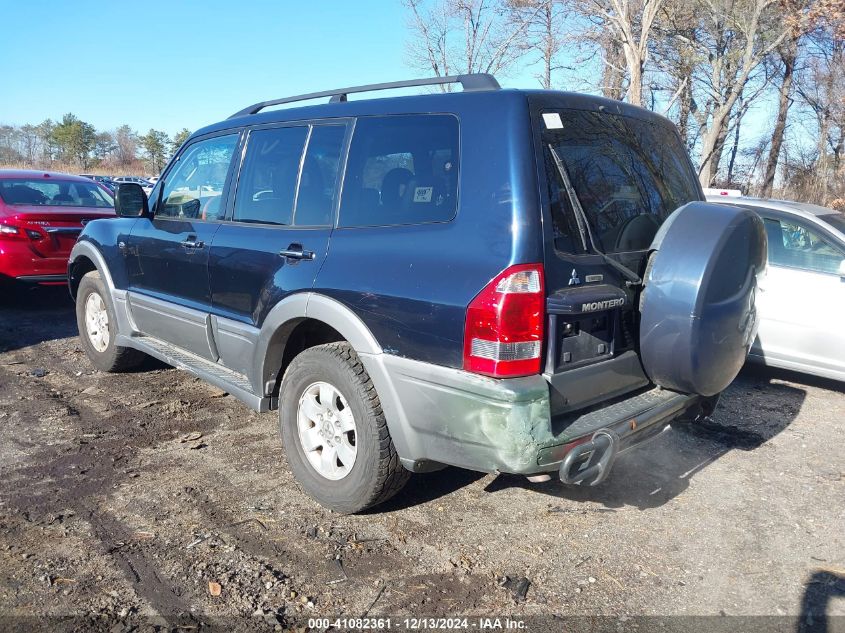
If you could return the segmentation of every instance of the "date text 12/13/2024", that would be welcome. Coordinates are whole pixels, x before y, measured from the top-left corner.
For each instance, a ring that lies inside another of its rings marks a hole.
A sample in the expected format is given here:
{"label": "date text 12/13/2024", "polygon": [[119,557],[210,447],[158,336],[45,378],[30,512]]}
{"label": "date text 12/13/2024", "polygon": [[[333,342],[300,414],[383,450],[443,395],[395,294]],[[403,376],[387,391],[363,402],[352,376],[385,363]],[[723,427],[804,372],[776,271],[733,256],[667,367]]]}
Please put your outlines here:
{"label": "date text 12/13/2024", "polygon": [[524,630],[526,626],[524,621],[518,619],[491,617],[468,618],[464,617],[448,618],[415,617],[393,618],[377,618],[359,617],[357,618],[313,618],[308,620],[309,629],[323,630],[331,628],[344,630],[413,630]]}

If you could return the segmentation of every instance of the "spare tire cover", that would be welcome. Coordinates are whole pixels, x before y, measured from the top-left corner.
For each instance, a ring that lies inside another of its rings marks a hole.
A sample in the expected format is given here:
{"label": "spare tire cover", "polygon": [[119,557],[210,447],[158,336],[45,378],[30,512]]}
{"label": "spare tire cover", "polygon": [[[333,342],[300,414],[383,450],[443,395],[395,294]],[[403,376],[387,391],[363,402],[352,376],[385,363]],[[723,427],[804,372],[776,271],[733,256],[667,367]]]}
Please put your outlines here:
{"label": "spare tire cover", "polygon": [[647,375],[654,383],[673,390],[709,396],[719,393],[734,379],[742,366],[757,332],[758,321],[755,300],[758,275],[765,274],[766,240],[762,219],[752,211],[732,206],[692,202],[676,210],[663,224],[654,239],[641,297],[640,347],[642,363]]}

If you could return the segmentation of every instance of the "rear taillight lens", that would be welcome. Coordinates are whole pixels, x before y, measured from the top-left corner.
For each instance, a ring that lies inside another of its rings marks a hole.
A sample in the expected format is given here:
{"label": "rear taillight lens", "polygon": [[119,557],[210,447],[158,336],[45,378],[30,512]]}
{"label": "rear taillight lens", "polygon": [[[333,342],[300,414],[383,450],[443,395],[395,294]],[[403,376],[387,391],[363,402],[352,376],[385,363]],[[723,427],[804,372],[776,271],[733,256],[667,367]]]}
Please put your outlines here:
{"label": "rear taillight lens", "polygon": [[10,224],[0,223],[0,239],[25,239],[25,235],[22,229],[16,226]]}
{"label": "rear taillight lens", "polygon": [[540,373],[545,313],[545,298],[543,269],[540,264],[524,264],[509,267],[492,280],[472,301],[467,310],[464,345],[464,370],[496,377],[516,377]]}
{"label": "rear taillight lens", "polygon": [[27,239],[35,241],[44,239],[44,235],[38,231],[25,227],[28,226],[17,219],[13,218],[0,224],[0,239]]}

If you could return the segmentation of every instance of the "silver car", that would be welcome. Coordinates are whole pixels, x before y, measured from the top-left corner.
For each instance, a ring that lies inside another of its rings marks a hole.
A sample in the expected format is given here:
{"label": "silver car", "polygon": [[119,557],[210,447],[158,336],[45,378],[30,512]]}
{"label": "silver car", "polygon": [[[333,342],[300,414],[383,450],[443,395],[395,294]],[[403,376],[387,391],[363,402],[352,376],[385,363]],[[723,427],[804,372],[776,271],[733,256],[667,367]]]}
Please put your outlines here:
{"label": "silver car", "polygon": [[768,239],[768,273],[765,280],[761,282],[757,299],[760,318],[759,334],[750,352],[749,360],[828,378],[845,381],[845,329],[842,324],[845,316],[845,215],[830,209],[805,203],[708,194],[708,201],[750,208],[757,212],[764,220]]}
{"label": "silver car", "polygon": [[116,184],[127,183],[135,183],[140,185],[144,191],[148,196],[151,194],[154,184],[146,179],[138,177],[125,176],[121,176],[113,179]]}

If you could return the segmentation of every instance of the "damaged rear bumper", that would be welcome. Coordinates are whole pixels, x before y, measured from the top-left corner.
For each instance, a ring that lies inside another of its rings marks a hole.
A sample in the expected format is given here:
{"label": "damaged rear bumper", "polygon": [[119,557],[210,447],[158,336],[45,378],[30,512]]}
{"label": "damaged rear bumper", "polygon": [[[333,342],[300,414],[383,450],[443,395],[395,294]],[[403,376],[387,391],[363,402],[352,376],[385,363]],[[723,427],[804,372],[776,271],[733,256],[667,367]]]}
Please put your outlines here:
{"label": "damaged rear bumper", "polygon": [[680,394],[657,388],[642,390],[584,410],[553,418],[550,414],[549,385],[543,376],[498,380],[458,370],[387,355],[361,356],[375,383],[387,417],[392,437],[404,465],[412,471],[426,471],[445,464],[481,471],[531,475],[541,473],[561,472],[566,483],[596,483],[605,477],[619,453],[659,433],[674,419],[698,410],[701,400],[699,396]]}

